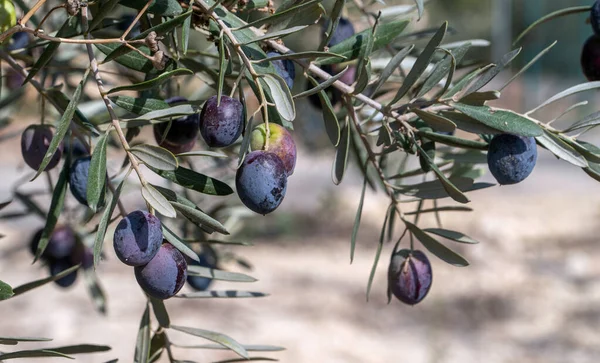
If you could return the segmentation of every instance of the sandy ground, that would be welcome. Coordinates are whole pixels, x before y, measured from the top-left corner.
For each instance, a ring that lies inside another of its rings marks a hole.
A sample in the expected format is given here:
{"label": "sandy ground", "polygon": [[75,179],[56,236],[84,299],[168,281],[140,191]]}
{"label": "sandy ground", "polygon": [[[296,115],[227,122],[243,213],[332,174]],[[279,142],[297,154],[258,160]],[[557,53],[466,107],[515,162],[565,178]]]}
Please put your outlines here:
{"label": "sandy ground", "polygon": [[[521,362],[597,362],[600,357],[600,272],[597,218],[600,211],[599,185],[575,167],[558,162],[544,153],[532,176],[521,185],[488,189],[471,194],[473,213],[446,214],[443,226],[465,232],[482,242],[474,246],[452,245],[472,262],[470,267],[454,268],[432,257],[434,281],[430,295],[420,304],[412,308],[395,301],[386,305],[385,262],[392,246],[387,244],[376,275],[370,301],[365,301],[366,284],[387,200],[381,195],[368,195],[354,264],[349,265],[349,238],[361,183],[352,172],[340,188],[330,183],[330,155],[320,157],[301,155],[278,218],[276,214],[257,220],[267,228],[275,228],[273,221],[287,221],[287,226],[279,226],[288,236],[267,237],[268,232],[252,240],[257,246],[234,249],[256,266],[251,275],[260,280],[252,284],[215,283],[215,289],[243,289],[270,293],[269,297],[257,299],[203,300],[172,299],[166,302],[173,324],[219,331],[247,344],[269,344],[287,347],[283,352],[253,355],[274,357],[283,362]],[[0,335],[45,336],[55,339],[50,345],[93,343],[111,345],[111,352],[76,357],[78,362],[104,362],[114,358],[131,363],[138,325],[145,303],[130,268],[119,263],[108,248],[108,259],[97,272],[109,297],[107,316],[96,313],[82,281],[68,291],[49,285],[0,304]],[[14,286],[43,276],[46,272],[30,264],[31,259],[24,247],[39,219],[16,223],[2,222],[0,231],[8,236],[0,241],[0,277]],[[176,358],[204,362],[234,357],[228,352],[175,349]],[[179,344],[203,344],[202,339],[173,332],[170,339]],[[4,165],[2,172],[14,179],[20,174],[9,173],[13,165]],[[38,344],[20,344],[22,348],[49,346]],[[11,185],[6,177],[3,192]],[[434,223],[424,218],[425,225]]]}

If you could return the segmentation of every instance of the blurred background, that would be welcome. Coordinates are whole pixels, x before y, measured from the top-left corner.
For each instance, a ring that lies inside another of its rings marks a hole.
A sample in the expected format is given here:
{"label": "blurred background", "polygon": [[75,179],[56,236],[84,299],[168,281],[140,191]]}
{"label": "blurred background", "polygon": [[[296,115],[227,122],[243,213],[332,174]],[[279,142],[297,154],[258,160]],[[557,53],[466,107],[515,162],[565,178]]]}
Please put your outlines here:
{"label": "blurred background", "polygon": [[[236,238],[254,243],[255,247],[237,247],[231,250],[255,266],[250,274],[260,281],[250,285],[215,282],[213,289],[240,289],[265,292],[272,296],[260,299],[197,300],[175,299],[165,301],[173,323],[223,332],[246,344],[269,344],[287,347],[287,351],[265,355],[286,362],[400,362],[425,363],[475,362],[498,363],[599,362],[600,349],[600,245],[597,237],[600,230],[600,186],[582,171],[540,149],[538,163],[530,178],[518,185],[491,188],[469,194],[474,213],[443,215],[443,227],[466,233],[482,243],[473,246],[451,245],[472,263],[466,268],[454,268],[431,256],[434,279],[427,299],[412,308],[394,300],[388,306],[386,295],[386,262],[393,245],[385,245],[368,303],[365,298],[366,286],[388,199],[382,194],[367,193],[354,264],[349,264],[350,236],[363,180],[353,165],[339,187],[330,182],[334,150],[327,141],[319,112],[300,99],[294,133],[299,149],[296,171],[289,180],[287,194],[281,208],[266,217],[243,218],[243,227]],[[89,342],[113,346],[112,352],[78,357],[80,362],[131,361],[144,300],[132,272],[115,258],[112,248],[105,248],[108,257],[97,272],[108,297],[106,316],[96,312],[82,281],[66,291],[51,284],[20,297],[0,303],[0,335],[48,336],[54,338],[53,346]],[[586,14],[575,14],[542,25],[524,38],[520,56],[485,89],[502,86],[514,73],[555,40],[559,43],[525,74],[504,90],[501,100],[492,104],[523,112],[567,88],[586,81],[579,64],[582,45],[592,33]],[[489,39],[491,47],[471,49],[466,58],[476,61],[494,62],[513,48],[512,42],[526,26],[545,14],[568,6],[591,5],[592,1],[576,0],[520,1],[500,0],[428,1],[424,17],[416,23],[416,15],[407,32],[436,28],[446,19],[453,30],[444,42],[472,39]],[[26,247],[32,235],[44,222],[33,217],[18,220],[0,220],[0,233],[7,236],[0,241],[0,278],[14,286],[45,276],[48,272],[33,265]],[[0,143],[0,196],[8,195],[16,182],[29,172],[20,157],[17,137]],[[542,121],[549,121],[573,104],[587,99],[590,103],[555,123],[558,129],[598,110],[598,92],[594,91],[567,98],[535,115]],[[28,123],[39,122],[39,109],[29,105],[37,101],[34,93],[29,94],[9,113],[14,122],[0,131],[2,137],[19,131]],[[320,26],[314,26],[304,34],[287,37],[286,44],[296,52],[318,47]],[[176,357],[201,362],[233,357],[226,352],[179,349]],[[359,31],[367,27],[367,23],[349,0],[346,13]],[[124,194],[125,205],[132,209],[144,207],[136,188]],[[174,333],[171,338],[181,344],[202,344],[201,339]],[[44,189],[44,180],[22,186],[22,190]],[[598,133],[588,132],[583,139],[599,144]],[[412,0],[386,1],[387,6],[412,4]],[[244,271],[233,262],[223,267],[236,271]],[[435,221],[423,218],[422,226],[434,226]],[[294,93],[304,90],[302,81],[296,83]],[[149,131],[139,137],[152,140]],[[114,224],[107,234],[109,243]],[[71,197],[66,204],[77,205]],[[482,180],[493,182],[489,174]],[[375,4],[369,10],[385,7]],[[402,231],[397,226],[396,239]]]}

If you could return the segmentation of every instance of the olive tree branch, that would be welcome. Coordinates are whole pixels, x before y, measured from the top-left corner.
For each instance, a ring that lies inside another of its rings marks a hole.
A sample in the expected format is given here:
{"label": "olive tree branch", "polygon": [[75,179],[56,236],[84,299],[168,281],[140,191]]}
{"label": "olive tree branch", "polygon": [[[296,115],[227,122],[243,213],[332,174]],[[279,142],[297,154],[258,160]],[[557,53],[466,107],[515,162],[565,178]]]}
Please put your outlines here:
{"label": "olive tree branch", "polygon": [[[100,95],[110,116],[112,124],[116,131],[119,139],[131,163],[132,168],[134,169],[142,185],[146,187],[147,183],[139,167],[139,163],[135,156],[131,153],[129,145],[121,127],[117,116],[104,89],[103,82],[99,71],[97,59],[96,58],[91,43],[86,44],[91,69],[97,84]],[[81,11],[82,25],[85,31],[88,27],[88,19],[87,6],[82,6]],[[85,34],[86,38],[91,39],[91,34]]]}

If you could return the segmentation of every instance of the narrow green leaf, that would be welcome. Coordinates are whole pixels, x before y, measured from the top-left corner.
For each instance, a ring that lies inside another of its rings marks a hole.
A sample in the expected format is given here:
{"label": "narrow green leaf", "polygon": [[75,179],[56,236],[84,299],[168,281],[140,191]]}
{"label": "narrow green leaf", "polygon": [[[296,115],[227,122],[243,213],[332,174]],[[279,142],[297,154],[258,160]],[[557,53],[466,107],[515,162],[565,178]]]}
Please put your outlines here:
{"label": "narrow green leaf", "polygon": [[[340,139],[340,127],[339,122],[331,104],[329,98],[325,92],[321,90],[317,93],[322,106],[323,114],[323,119],[325,124],[325,128],[328,136],[331,142],[336,148],[339,143]],[[310,82],[312,82],[314,86],[318,86],[317,81],[311,77],[309,77]]]}
{"label": "narrow green leaf", "polygon": [[87,288],[90,294],[96,308],[100,313],[105,315],[107,311],[106,295],[96,275],[94,270],[90,269],[83,269],[82,273],[83,272]]}
{"label": "narrow green leaf", "polygon": [[76,345],[48,348],[48,350],[64,354],[84,354],[102,352],[110,351],[111,349],[109,346],[85,344]]}
{"label": "narrow green leaf", "polygon": [[508,81],[499,89],[501,91],[511,83],[518,77],[526,71],[533,65],[543,56],[548,52],[556,45],[558,41],[554,41],[553,43],[539,53],[529,62],[522,68]]}
{"label": "narrow green leaf", "polygon": [[268,62],[272,62],[278,60],[283,60],[290,59],[288,60],[301,59],[313,59],[323,57],[336,57],[342,60],[346,59],[342,56],[330,53],[330,52],[311,51],[297,52],[290,52],[288,53],[280,54],[276,55],[272,55],[264,59],[258,61],[258,63]]}
{"label": "narrow green leaf", "polygon": [[101,217],[95,237],[93,251],[94,249],[94,269],[98,266],[102,252],[104,239],[106,234],[107,227],[113,213],[118,203],[122,189],[129,174],[120,182],[120,183],[116,189],[114,194],[112,194],[107,203],[108,207],[104,209],[103,213]]}
{"label": "narrow green leaf", "polygon": [[23,358],[29,358],[52,357],[59,357],[63,358],[74,359],[67,355],[49,350],[25,350],[8,353],[0,354],[0,360],[5,361],[10,359]]}
{"label": "narrow green leaf", "polygon": [[544,131],[543,135],[536,137],[537,142],[539,143],[559,158],[564,160],[576,166],[584,168],[588,166],[586,159],[578,152],[572,147],[557,136],[549,132]]}
{"label": "narrow green leaf", "polygon": [[233,282],[256,282],[257,280],[250,276],[241,273],[231,272],[215,269],[193,265],[188,265],[188,275],[195,276],[210,278],[215,280],[219,280]]}
{"label": "narrow green leaf", "polygon": [[99,206],[104,205],[104,200],[106,188],[106,178],[107,162],[106,149],[110,131],[107,130],[99,139],[94,150],[91,158],[88,176],[87,200],[89,206],[92,211],[96,212]]}
{"label": "narrow green leaf", "polygon": [[[5,300],[13,296],[14,294],[12,287],[4,282],[0,280],[0,301]],[[7,344],[5,343],[1,343],[7,339],[5,339],[0,337],[0,344]]]}
{"label": "narrow green leaf", "polygon": [[228,185],[223,182],[180,166],[174,171],[167,171],[155,169],[150,167],[150,169],[162,177],[186,188],[191,189],[204,194],[215,195],[228,195],[233,193],[233,191]]}
{"label": "narrow green leaf", "polygon": [[225,83],[226,65],[226,61],[225,40],[223,35],[219,40],[218,44],[219,54],[219,75],[217,89],[217,108],[220,104],[220,101],[222,96],[224,81]]}
{"label": "narrow green leaf", "polygon": [[558,137],[572,147],[579,153],[587,160],[594,163],[600,163],[600,148],[599,148],[592,144],[579,140],[576,141],[564,135],[560,134],[559,133]]}
{"label": "narrow green leaf", "polygon": [[321,42],[318,49],[321,50],[325,49],[326,46],[328,46],[335,33],[341,17],[343,16],[343,8],[344,10],[346,0],[336,0],[331,11],[329,15],[329,19],[327,28],[325,32],[324,36],[322,36]]}
{"label": "narrow green leaf", "polygon": [[450,81],[454,72],[454,68],[460,63],[470,48],[472,43],[465,43],[451,52],[454,59],[454,63],[450,55],[446,55],[442,60],[438,62],[428,78],[427,78],[416,97],[418,98],[422,97],[439,83],[446,75]]}
{"label": "narrow green leaf", "polygon": [[134,357],[134,363],[144,363],[148,362],[150,347],[150,333],[151,329],[150,324],[149,305],[150,304],[146,303],[146,307],[143,314],[142,318],[140,322],[136,343]]}
{"label": "narrow green leaf", "polygon": [[406,226],[423,245],[430,252],[445,262],[458,267],[464,267],[469,265],[469,262],[457,253],[449,249],[415,225],[405,220],[404,221]]}
{"label": "narrow green leaf", "polygon": [[181,213],[182,215],[195,224],[205,227],[218,232],[225,235],[229,235],[229,233],[226,229],[220,222],[198,209],[182,204],[175,202],[171,202],[172,207]]}
{"label": "narrow green leaf", "polygon": [[115,87],[109,90],[107,93],[108,94],[114,93],[122,91],[139,91],[146,90],[158,87],[167,81],[174,76],[189,75],[194,74],[191,70],[184,68],[179,68],[171,71],[167,72],[161,74],[156,77],[146,81],[134,84]]}
{"label": "narrow green leaf", "polygon": [[198,150],[196,151],[191,151],[182,153],[175,155],[178,157],[186,157],[199,156],[203,156],[217,158],[228,158],[228,155],[224,154],[220,152],[210,151],[202,151]]}
{"label": "narrow green leaf", "polygon": [[409,110],[414,113],[426,123],[434,129],[438,131],[445,132],[453,132],[456,128],[456,124],[450,120],[444,117],[437,114],[427,112],[417,108]]}
{"label": "narrow green leaf", "polygon": [[453,103],[452,105],[455,109],[480,122],[490,127],[503,132],[532,137],[541,136],[543,132],[543,130],[537,123],[526,117],[508,110],[496,109],[492,109],[487,106],[473,106],[457,103]]}
{"label": "narrow green leaf", "polygon": [[150,300],[154,313],[161,327],[165,328],[169,328],[170,326],[170,319],[163,301],[158,299],[152,298],[151,296]]}
{"label": "narrow green leaf", "polygon": [[428,139],[451,146],[462,148],[480,150],[487,150],[489,146],[487,143],[483,142],[465,139],[460,138],[455,136],[440,134],[435,132],[423,131],[419,130],[418,134],[422,136],[426,136]]}
{"label": "narrow green leaf", "polygon": [[477,91],[486,85],[502,71],[520,52],[522,48],[518,48],[506,54],[502,57],[498,64],[490,68],[477,79],[467,90],[464,94],[469,94]]}
{"label": "narrow green leaf", "polygon": [[172,329],[188,334],[206,339],[222,345],[228,348],[236,353],[242,357],[248,359],[249,357],[248,353],[243,346],[236,341],[229,337],[225,335],[218,333],[200,329],[192,328],[181,326],[171,326]]}
{"label": "narrow green leaf", "polygon": [[167,109],[169,108],[169,104],[162,100],[149,98],[142,98],[144,97],[137,98],[126,96],[116,96],[114,97],[110,97],[109,99],[118,106],[128,111],[138,115],[143,115],[150,112],[155,111]]}
{"label": "narrow green leaf", "polygon": [[277,39],[282,38],[288,35],[299,32],[305,29],[308,25],[298,25],[285,29],[269,32],[261,36],[258,36],[253,39],[247,41],[241,44],[246,45],[253,43],[264,41],[270,39]]}
{"label": "narrow green leaf", "polygon": [[369,276],[366,293],[366,299],[368,302],[370,292],[375,274],[380,257],[382,250],[385,236],[386,228],[389,219],[391,214],[394,207],[395,206],[391,205],[387,209],[383,225],[381,229],[380,237],[371,271]]}
{"label": "narrow green leaf", "polygon": [[559,17],[571,14],[579,13],[583,12],[584,13],[589,13],[592,7],[588,6],[582,6],[572,7],[561,9],[546,15],[540,18],[533,23],[520,34],[516,39],[512,45],[519,43],[520,40],[533,29],[541,24]]}
{"label": "narrow green leaf", "polygon": [[493,91],[475,92],[471,93],[463,97],[458,101],[461,103],[466,104],[474,106],[483,106],[487,101],[496,100],[500,98],[500,92],[491,90]]}
{"label": "narrow green leaf", "polygon": [[[154,0],[147,10],[148,13],[153,14],[164,16],[174,16],[180,14],[183,10],[177,0]],[[126,7],[135,9],[140,10],[147,4],[147,0],[121,0],[120,4]]]}
{"label": "narrow green leaf", "polygon": [[113,10],[118,4],[121,0],[109,0],[102,2],[102,5],[98,7],[98,11],[94,15],[92,20],[88,28],[90,32],[94,30],[97,26],[101,24],[102,20],[107,16],[113,13]]}
{"label": "narrow green leaf", "polygon": [[20,342],[41,342],[49,341],[53,340],[49,338],[35,337],[10,337],[0,336],[0,344],[9,345],[16,345]]}
{"label": "narrow green leaf", "polygon": [[424,150],[417,143],[417,147],[419,151],[419,156],[430,166],[432,171],[435,173],[439,180],[442,184],[445,190],[451,198],[460,203],[466,203],[471,202],[455,184],[441,171],[439,169],[434,162]]}
{"label": "narrow green leaf", "polygon": [[[393,186],[401,194],[411,196],[421,199],[440,199],[449,197],[449,195],[445,188],[444,184],[439,180],[435,180],[433,181],[425,182],[413,185]],[[461,177],[449,177],[450,182],[463,192],[473,191],[493,186],[495,184],[487,183],[474,183],[473,179]]]}
{"label": "narrow green leaf", "polygon": [[457,128],[474,134],[490,134],[490,135],[503,133],[499,130],[497,130],[483,124],[475,119],[464,114],[463,113],[446,111],[441,111],[439,115],[448,119],[456,124]]}
{"label": "narrow green leaf", "polygon": [[33,281],[19,286],[13,289],[14,293],[14,296],[20,295],[26,292],[54,281],[62,278],[77,270],[81,265],[76,265],[55,275],[45,278]]}
{"label": "narrow green leaf", "polygon": [[159,213],[169,218],[176,218],[176,212],[172,205],[168,201],[167,199],[150,184],[145,184],[147,185],[142,186],[142,194],[143,198],[147,201],[149,205],[153,208]]}
{"label": "narrow green leaf", "polygon": [[[278,346],[264,345],[242,345],[248,352],[254,351],[259,352],[272,352],[283,351],[286,349]],[[172,344],[178,348],[193,349],[208,349],[219,350],[230,349],[219,345],[214,344],[196,345],[190,346],[186,345]]]}
{"label": "narrow green leaf", "polygon": [[450,88],[444,96],[448,98],[455,96],[459,92],[463,90],[474,78],[487,71],[495,66],[494,64],[490,64],[486,66],[475,70],[471,72],[466,75],[459,81],[455,85]]}
{"label": "narrow green leaf", "polygon": [[186,17],[182,25],[181,32],[181,42],[182,52],[184,56],[188,53],[187,52],[189,44],[189,40],[190,30],[192,25],[191,24],[192,17],[190,16],[191,17]]}
{"label": "narrow green leaf", "polygon": [[31,180],[35,179],[44,171],[51,160],[67,132],[76,109],[82,95],[83,87],[89,74],[89,69],[88,69],[75,90],[73,96],[60,120],[58,121],[55,132],[41,164],[35,176]]}
{"label": "narrow green leaf", "polygon": [[183,240],[178,237],[175,233],[163,225],[163,234],[165,239],[181,252],[187,256],[191,259],[195,261],[200,262],[197,254],[187,246]]}
{"label": "narrow green leaf", "polygon": [[439,207],[428,209],[423,209],[419,211],[415,211],[405,212],[404,215],[412,215],[436,212],[446,212],[450,211],[467,212],[473,211],[473,209],[469,207],[461,206],[445,206],[443,207]]}
{"label": "narrow green leaf", "polygon": [[[176,64],[171,60],[161,72],[157,71],[152,61],[137,52],[129,51],[127,47],[125,54],[118,56],[113,59],[106,58],[102,63],[107,63],[112,60],[130,69],[148,74],[151,73],[158,73],[172,70]],[[97,43],[93,45],[100,50],[100,51],[108,56],[115,54],[115,50],[121,46],[119,43]],[[150,50],[145,46],[138,50],[140,51],[150,57]]]}
{"label": "narrow green leaf", "polygon": [[422,16],[424,9],[424,0],[414,0],[418,10],[418,20],[420,20]]}
{"label": "narrow green leaf", "polygon": [[361,193],[353,227],[351,238],[350,255],[350,263],[352,263],[354,258],[355,249],[357,236],[360,225],[365,196],[366,188],[368,180],[367,176],[365,175],[362,188]]}
{"label": "narrow green leaf", "polygon": [[414,44],[404,48],[393,56],[384,69],[379,77],[378,81],[372,91],[370,95],[375,95],[379,89],[383,86],[396,69],[400,69],[399,68],[402,62],[412,51],[414,48]]}
{"label": "narrow green leaf", "polygon": [[406,94],[427,68],[437,48],[443,40],[447,29],[448,23],[444,22],[435,35],[431,38],[429,42],[417,59],[411,70],[404,80],[402,85],[393,99],[388,105],[393,105],[406,95]]}
{"label": "narrow green leaf", "polygon": [[531,114],[548,105],[568,96],[594,89],[600,88],[600,80],[595,82],[590,82],[579,84],[561,92],[553,96],[532,110],[527,112],[527,114]]}
{"label": "narrow green leaf", "polygon": [[165,349],[166,344],[165,335],[164,331],[159,331],[153,335],[151,341],[150,352],[149,363],[153,363],[158,361],[162,354]]}
{"label": "narrow green leaf", "polygon": [[331,76],[330,78],[314,87],[310,89],[300,93],[293,96],[295,99],[309,96],[318,93],[322,90],[326,89],[343,76],[344,74],[349,68],[347,65],[342,71],[336,74]]}
{"label": "narrow green leaf", "polygon": [[[372,30],[370,29],[365,29],[365,30],[337,44],[329,49],[330,52],[345,57],[345,59],[343,59],[332,57],[320,59],[314,62],[319,65],[334,64],[349,61],[358,58],[362,48],[367,46],[365,39],[366,34]],[[372,51],[374,52],[388,45],[404,31],[409,22],[408,20],[399,20],[381,24],[377,28],[374,39]]]}
{"label": "narrow green leaf", "polygon": [[594,127],[600,125],[600,110],[589,115],[578,121],[568,128],[561,132],[562,133],[566,133],[589,127],[589,128]]}
{"label": "narrow green leaf", "polygon": [[34,262],[40,258],[45,250],[60,216],[63,212],[64,201],[68,184],[69,174],[69,163],[65,162],[63,165],[61,172],[55,186],[44,228],[38,244],[34,260]]}
{"label": "narrow green leaf", "polygon": [[[300,25],[312,25],[317,23],[322,16],[326,13],[325,10],[321,4],[322,0],[315,0],[313,1],[309,1],[299,4],[302,1],[283,1],[274,14],[256,21],[264,20],[267,24],[270,24],[269,29],[272,31],[276,31]],[[301,16],[297,14],[301,12]]]}
{"label": "narrow green leaf", "polygon": [[460,232],[439,228],[428,228],[422,230],[425,232],[432,233],[456,242],[470,244],[478,244],[479,242]]}
{"label": "narrow green leaf", "polygon": [[335,157],[332,170],[332,178],[335,185],[339,185],[341,183],[347,167],[348,158],[350,142],[350,125],[348,124],[344,128],[341,135],[341,141],[338,146]]}
{"label": "narrow green leaf", "polygon": [[159,146],[144,144],[140,144],[132,147],[129,151],[148,166],[159,170],[174,171],[179,167],[177,158],[169,151]]}
{"label": "narrow green leaf", "polygon": [[[69,97],[59,90],[57,89],[54,88],[45,90],[45,95],[51,103],[55,104],[55,106],[58,106],[57,111],[60,113],[64,113],[68,106],[71,101]],[[86,116],[82,113],[78,107],[77,107],[73,116],[73,121],[80,126],[86,130],[90,131],[94,136],[99,136],[100,134],[97,130],[97,126],[90,122]]]}
{"label": "narrow green leaf", "polygon": [[122,120],[128,122],[134,121],[145,120],[152,121],[156,119],[164,119],[190,115],[195,114],[200,112],[200,108],[198,106],[189,104],[181,104],[163,109],[149,112],[134,118]]}
{"label": "narrow green leaf", "polygon": [[174,297],[179,298],[194,298],[192,299],[201,298],[252,298],[265,297],[270,295],[264,293],[258,292],[245,291],[233,290],[217,291],[213,290],[214,291],[198,291],[190,293],[179,294]]}
{"label": "narrow green leaf", "polygon": [[305,2],[293,7],[281,10],[279,8],[273,15],[258,19],[242,27],[241,29],[252,27],[259,27],[265,24],[273,24],[278,23],[288,18],[298,16],[298,14],[301,10],[303,11],[302,16],[313,9],[304,9],[309,8],[318,7],[322,0],[313,0]]}
{"label": "narrow green leaf", "polygon": [[283,119],[291,122],[295,119],[296,115],[295,107],[291,93],[285,81],[278,75],[269,73],[263,75],[261,79],[269,87],[271,96],[279,114]]}

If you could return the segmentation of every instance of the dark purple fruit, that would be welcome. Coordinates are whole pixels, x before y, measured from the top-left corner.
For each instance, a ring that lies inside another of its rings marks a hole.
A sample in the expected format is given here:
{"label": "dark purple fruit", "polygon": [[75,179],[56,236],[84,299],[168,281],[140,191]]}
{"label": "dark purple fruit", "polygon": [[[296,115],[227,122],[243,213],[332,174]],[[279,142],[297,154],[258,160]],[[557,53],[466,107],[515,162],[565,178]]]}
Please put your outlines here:
{"label": "dark purple fruit", "polygon": [[[351,22],[347,18],[341,17],[334,33],[329,42],[326,46],[330,47],[334,46],[351,37],[355,34],[355,30]],[[329,21],[326,21],[322,30],[322,35],[324,38],[326,32],[329,25]]]}
{"label": "dark purple fruit", "polygon": [[265,151],[251,151],[246,157],[244,161],[237,171],[236,178],[236,184],[237,192],[241,200],[248,208],[257,213],[264,215],[273,211],[281,204],[286,193],[287,179],[285,166],[281,160],[276,154]]}
{"label": "dark purple fruit", "polygon": [[582,70],[586,78],[590,81],[596,81],[600,80],[600,35],[593,35],[588,38],[583,47],[581,58],[581,64]]}
{"label": "dark purple fruit", "polygon": [[424,299],[429,291],[432,283],[432,271],[430,262],[423,252],[416,250],[401,250],[392,257],[388,271],[388,290],[398,299],[402,302],[411,305],[415,305]]}
{"label": "dark purple fruit", "polygon": [[155,216],[145,211],[138,210],[130,213],[120,221],[116,228],[114,235],[114,247],[117,257],[124,263],[131,266],[140,266],[149,263],[157,253],[163,240],[163,237],[160,220]]}
{"label": "dark purple fruit", "polygon": [[242,132],[244,124],[243,115],[243,107],[239,100],[226,96],[222,96],[220,106],[217,108],[217,97],[213,96],[206,101],[203,107],[200,117],[200,133],[209,147],[225,147],[234,143],[240,136]]}
{"label": "dark purple fruit", "polygon": [[71,254],[76,244],[76,236],[74,230],[70,226],[66,225],[60,225],[55,227],[45,251],[48,256],[55,259],[65,258]]}
{"label": "dark purple fruit", "polygon": [[93,267],[93,253],[92,249],[83,244],[82,242],[77,243],[70,256],[70,259],[73,265],[81,264],[82,269],[88,269]]}
{"label": "dark purple fruit", "polygon": [[87,198],[87,194],[88,178],[91,159],[91,155],[86,157],[79,158],[74,161],[71,167],[69,177],[69,185],[72,195],[82,204],[88,206]]}
{"label": "dark purple fruit", "polygon": [[141,266],[137,266],[134,268],[136,279],[141,288],[150,296],[162,300],[167,299],[175,295],[183,286],[186,280],[187,274],[187,264],[182,254],[174,247],[168,243],[163,243],[158,252],[148,264]]}
{"label": "dark purple fruit", "polygon": [[[43,125],[31,125],[24,130],[21,139],[21,150],[24,161],[33,169],[37,171],[41,165],[53,137],[53,132],[50,127]],[[62,154],[63,148],[62,144],[60,144],[52,158],[44,170],[46,171],[50,170],[57,166]]]}
{"label": "dark purple fruit", "polygon": [[[69,258],[63,258],[54,260],[49,264],[50,275],[53,276],[58,274],[74,266],[75,266],[70,260]],[[58,286],[65,288],[70,286],[76,281],[77,275],[77,270],[59,279],[54,281]]]}
{"label": "dark purple fruit", "polygon": [[[290,91],[293,87],[295,76],[295,67],[293,62],[289,59],[283,59],[281,60],[277,60],[270,62],[275,69],[278,75],[282,77],[285,81]],[[274,57],[279,56],[282,54],[272,51],[267,52],[267,57]]]}
{"label": "dark purple fruit", "polygon": [[596,35],[600,35],[600,1],[596,0],[591,9],[590,21],[594,32]]}
{"label": "dark purple fruit", "polygon": [[529,176],[535,167],[537,159],[537,151],[535,139],[532,137],[527,137],[509,134],[500,134],[495,136],[490,143],[487,156],[489,170],[500,185],[515,184],[521,182]]}
{"label": "dark purple fruit", "polygon": [[[170,128],[168,122],[154,124],[153,129],[156,142],[162,147],[170,151],[175,154],[177,154],[189,151],[193,148],[196,142],[199,129],[200,117],[198,114],[193,114],[173,120],[170,124]],[[187,99],[183,97],[174,97],[165,101],[171,105],[183,102],[187,102]]]}
{"label": "dark purple fruit", "polygon": [[30,38],[29,34],[26,32],[17,32],[12,35],[12,36],[9,43],[6,47],[7,51],[12,51],[24,48],[29,44]]}
{"label": "dark purple fruit", "polygon": [[[199,276],[187,275],[187,282],[189,286],[198,291],[203,291],[207,290],[212,283],[213,279]],[[217,268],[217,262],[216,257],[206,253],[198,254],[199,262],[190,259],[189,265],[211,268]]]}

